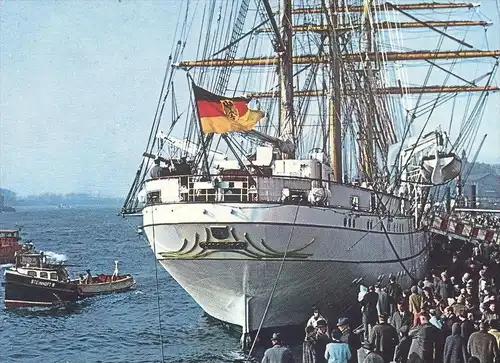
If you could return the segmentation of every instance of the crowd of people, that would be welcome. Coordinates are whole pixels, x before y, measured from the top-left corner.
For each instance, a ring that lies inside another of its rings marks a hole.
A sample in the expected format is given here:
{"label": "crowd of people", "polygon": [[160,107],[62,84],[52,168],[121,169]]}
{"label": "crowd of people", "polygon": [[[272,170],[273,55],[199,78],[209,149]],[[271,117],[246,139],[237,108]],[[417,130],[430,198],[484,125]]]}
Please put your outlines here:
{"label": "crowd of people", "polygon": [[[416,281],[408,291],[403,289],[392,275],[387,285],[370,286],[359,297],[363,325],[355,330],[347,318],[341,317],[332,327],[317,308],[307,323],[302,352],[302,363],[474,363],[500,363],[500,246],[491,242],[472,248],[465,246],[454,252],[451,261],[439,270],[434,270],[421,281]],[[275,334],[272,347],[266,351],[262,363],[294,363],[292,352],[283,345],[279,336]]]}
{"label": "crowd of people", "polygon": [[500,217],[491,214],[480,214],[473,217],[474,223],[478,225],[487,226],[493,228],[500,228]]}

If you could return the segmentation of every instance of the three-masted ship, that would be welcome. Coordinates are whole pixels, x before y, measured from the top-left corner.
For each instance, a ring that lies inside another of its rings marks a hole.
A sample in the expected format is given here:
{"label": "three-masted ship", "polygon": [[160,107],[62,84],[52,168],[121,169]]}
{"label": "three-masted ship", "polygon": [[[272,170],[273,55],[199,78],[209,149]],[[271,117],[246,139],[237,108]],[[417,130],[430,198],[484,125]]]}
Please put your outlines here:
{"label": "three-masted ship", "polygon": [[[354,301],[357,292],[356,283],[373,284],[392,274],[407,286],[425,273],[428,251],[425,218],[439,194],[433,192],[458,176],[462,164],[456,155],[477,128],[488,94],[499,89],[492,84],[500,50],[480,50],[468,43],[460,29],[489,26],[485,20],[432,20],[446,11],[464,15],[478,5],[464,2],[385,2],[372,0],[242,1],[208,1],[203,11],[186,6],[177,29],[147,147],[121,213],[142,215],[142,228],[159,262],[210,316],[242,327],[244,334],[266,327],[280,327],[304,323],[314,303],[329,316],[340,314]],[[449,131],[427,125],[431,118],[449,121],[458,110],[455,99],[464,92],[477,94],[468,100],[478,108],[467,107],[453,143]],[[479,57],[493,64],[478,80],[459,73],[458,61]],[[405,30],[419,30],[435,36],[433,41],[412,38],[418,50],[403,47]],[[164,127],[159,127],[167,109],[173,114]],[[426,68],[406,68],[407,60]],[[195,34],[189,24],[200,24],[200,32]],[[448,84],[450,78],[460,84]]]}

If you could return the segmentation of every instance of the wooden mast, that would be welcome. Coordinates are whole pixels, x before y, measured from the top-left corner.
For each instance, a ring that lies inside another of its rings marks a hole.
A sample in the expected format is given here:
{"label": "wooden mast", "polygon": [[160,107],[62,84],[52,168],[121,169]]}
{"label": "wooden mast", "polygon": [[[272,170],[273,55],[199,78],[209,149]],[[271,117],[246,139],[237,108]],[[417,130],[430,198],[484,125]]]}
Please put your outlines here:
{"label": "wooden mast", "polygon": [[[500,50],[491,50],[487,51],[477,50],[457,50],[455,51],[421,51],[399,52],[385,52],[384,61],[423,60],[479,58],[482,57],[500,57]],[[259,58],[241,58],[232,60],[218,59],[190,61],[181,61],[176,65],[181,68],[200,67],[216,67],[239,66],[267,66],[278,65],[280,58],[272,57],[263,57]],[[328,64],[330,61],[329,57],[318,55],[293,56],[293,64],[312,64],[321,63]],[[367,59],[361,59],[359,53],[346,53],[341,55],[343,61],[363,62]],[[375,53],[368,53],[362,56],[374,61],[379,56]]]}
{"label": "wooden mast", "polygon": [[[415,21],[409,22],[404,22],[382,21],[372,24],[372,28],[375,30],[408,29],[421,28],[427,28],[430,26],[437,28],[464,27],[473,26],[480,26],[487,27],[493,24],[490,22],[479,20],[475,21],[471,20],[454,20],[452,21],[427,21],[423,24]],[[318,24],[308,24],[306,25],[299,25],[293,26],[293,32],[316,32],[321,33],[329,31],[327,26]],[[341,25],[336,28],[337,31],[349,31],[361,27],[363,24],[350,24],[348,25]],[[265,33],[274,31],[270,28],[264,28],[256,31],[258,33]]]}
{"label": "wooden mast", "polygon": [[[279,62],[280,98],[281,102],[280,115],[280,138],[292,141],[295,145],[295,118],[293,104],[293,79],[292,26],[292,7],[291,0],[280,0],[281,30],[281,38],[284,48],[278,53],[279,57]],[[289,153],[283,153],[283,158],[292,159],[295,157],[294,152]]]}
{"label": "wooden mast", "polygon": [[342,60],[338,44],[339,40],[336,29],[339,23],[337,12],[339,5],[338,0],[329,0],[329,5],[327,8],[327,17],[329,29],[328,35],[329,39],[328,45],[330,70],[329,81],[329,94],[328,98],[329,110],[329,135],[330,157],[330,165],[332,169],[333,180],[337,182],[342,182],[343,177],[342,166],[341,123],[341,99],[342,95],[341,88],[341,70]]}
{"label": "wooden mast", "polygon": [[[479,3],[446,3],[431,2],[433,3],[428,3],[398,4],[398,7],[403,10],[433,10],[444,9],[473,8],[481,6]],[[316,14],[323,13],[325,9],[318,7],[308,7],[304,8],[297,8],[292,11],[293,14]],[[352,5],[348,5],[336,10],[339,12],[363,12],[364,8],[363,6]],[[384,4],[373,5],[373,10],[377,11],[382,11],[393,10],[389,8]]]}
{"label": "wooden mast", "polygon": [[[447,93],[459,93],[482,92],[493,92],[500,91],[500,87],[494,86],[455,85],[451,86],[436,85],[434,86],[410,87],[400,88],[402,87],[388,87],[378,88],[374,90],[375,93],[382,94],[400,95],[407,94]],[[327,92],[324,90],[308,90],[304,91],[297,91],[294,93],[295,97],[313,97],[326,96]],[[277,92],[254,92],[247,95],[256,98],[273,98],[279,96]],[[353,96],[352,92],[346,91],[342,94],[349,96]]]}

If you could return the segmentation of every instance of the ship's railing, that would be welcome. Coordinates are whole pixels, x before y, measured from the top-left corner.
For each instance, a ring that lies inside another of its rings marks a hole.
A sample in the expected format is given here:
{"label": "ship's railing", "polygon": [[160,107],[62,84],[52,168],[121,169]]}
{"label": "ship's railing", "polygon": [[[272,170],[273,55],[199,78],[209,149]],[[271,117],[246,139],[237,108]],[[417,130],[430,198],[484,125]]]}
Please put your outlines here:
{"label": "ship's railing", "polygon": [[[214,175],[209,177],[200,175],[186,175],[147,180],[147,204],[153,204],[169,202],[279,202],[286,198],[307,197],[307,193],[315,186],[323,184],[325,188],[327,183],[312,179],[293,177],[278,177],[256,176],[230,174],[226,175]],[[283,190],[288,190],[287,194],[283,196]]]}
{"label": "ship's railing", "polygon": [[498,226],[488,225],[484,225],[476,223],[472,219],[462,218],[445,214],[439,214],[430,217],[430,221],[429,226],[431,231],[435,233],[450,236],[461,239],[469,240],[473,240],[481,242],[485,241],[500,244],[500,229]]}
{"label": "ship's railing", "polygon": [[[145,181],[146,199],[142,202],[148,205],[166,203],[202,202],[208,203],[225,202],[241,202],[302,203],[306,204],[309,200],[310,192],[314,189],[314,196],[316,205],[327,205],[351,209],[357,211],[372,212],[376,210],[400,216],[401,204],[406,202],[393,196],[371,190],[354,185],[350,185],[324,180],[290,176],[234,174],[227,174],[207,175],[186,175],[166,176]],[[388,198],[392,198],[395,203],[387,203]]]}

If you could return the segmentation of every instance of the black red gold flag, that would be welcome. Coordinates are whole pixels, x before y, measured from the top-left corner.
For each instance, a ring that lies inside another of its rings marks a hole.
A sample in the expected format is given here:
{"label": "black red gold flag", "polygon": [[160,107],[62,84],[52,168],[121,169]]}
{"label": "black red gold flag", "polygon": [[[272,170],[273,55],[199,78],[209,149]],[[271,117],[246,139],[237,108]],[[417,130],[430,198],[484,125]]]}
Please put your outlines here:
{"label": "black red gold flag", "polygon": [[205,134],[214,133],[222,134],[223,133],[247,131],[252,130],[256,123],[265,116],[264,112],[257,110],[252,110],[248,108],[249,99],[241,97],[229,98],[217,95],[210,92],[193,84],[193,88],[194,94],[202,129]]}

